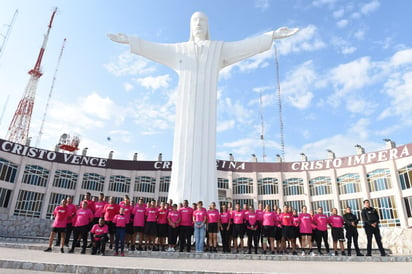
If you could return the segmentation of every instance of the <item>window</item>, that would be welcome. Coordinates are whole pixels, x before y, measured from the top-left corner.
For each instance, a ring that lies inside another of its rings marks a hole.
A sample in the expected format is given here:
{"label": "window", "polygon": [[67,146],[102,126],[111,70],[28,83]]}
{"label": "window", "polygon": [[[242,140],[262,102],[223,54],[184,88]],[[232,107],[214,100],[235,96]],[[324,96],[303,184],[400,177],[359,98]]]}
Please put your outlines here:
{"label": "window", "polygon": [[152,197],[133,197],[132,200],[134,205],[137,205],[138,204],[138,200],[141,198],[143,199],[143,203],[146,204],[152,200],[154,200],[154,198]]}
{"label": "window", "polygon": [[331,186],[331,178],[322,176],[323,177],[317,177],[309,181],[309,187],[311,196],[325,195],[330,194],[332,193]]}
{"label": "window", "polygon": [[7,208],[9,203],[11,194],[11,190],[2,188],[0,188],[0,207],[3,208]]}
{"label": "window", "polygon": [[354,193],[361,192],[360,179],[360,175],[355,173],[350,173],[341,176],[337,178],[337,181],[339,194],[349,194]]}
{"label": "window", "polygon": [[222,178],[218,178],[217,180],[217,184],[219,189],[229,189],[229,184],[228,179]]}
{"label": "window", "polygon": [[22,181],[23,183],[38,186],[45,187],[47,183],[49,172],[48,170],[36,165],[27,165],[25,168]]}
{"label": "window", "polygon": [[17,165],[4,159],[0,158],[0,180],[6,181],[7,182],[14,183],[16,177],[17,171]]}
{"label": "window", "polygon": [[171,177],[169,176],[162,176],[164,177],[160,177],[159,193],[160,192],[168,193],[169,192],[170,180]]}
{"label": "window", "polygon": [[258,195],[268,195],[277,194],[279,193],[278,184],[278,180],[275,178],[263,178],[258,180]]}
{"label": "window", "polygon": [[404,202],[406,210],[406,211],[408,218],[411,218],[412,216],[412,196],[408,197],[406,197],[404,198]]}
{"label": "window", "polygon": [[369,189],[370,192],[380,191],[384,190],[389,189],[392,187],[391,182],[390,173],[389,169],[378,169],[376,170],[371,172],[367,174],[367,177]]}
{"label": "window", "polygon": [[304,191],[303,180],[299,178],[291,178],[284,181],[283,182],[283,187],[284,195],[287,196],[299,195],[304,194]]}
{"label": "window", "polygon": [[249,194],[253,193],[253,179],[249,178],[241,177],[242,178],[234,179],[233,182],[233,194]]}
{"label": "window", "polygon": [[378,211],[379,212],[380,222],[382,226],[387,226],[391,227],[396,226],[400,226],[400,220],[398,216],[398,215],[396,206],[393,195],[388,197],[383,197],[379,198],[371,199],[371,206],[375,207]]}
{"label": "window", "polygon": [[134,191],[138,192],[142,192],[153,193],[155,192],[156,179],[152,177],[144,176],[140,176],[135,178],[135,187]]}
{"label": "window", "polygon": [[158,200],[159,202],[163,202],[167,203],[167,197],[163,196],[159,196]]}
{"label": "window", "polygon": [[14,215],[18,216],[35,217],[40,217],[42,203],[44,195],[43,193],[32,192],[23,190],[20,190],[17,200],[16,205],[14,212]]}
{"label": "window", "polygon": [[412,178],[412,165],[408,165],[408,166],[399,170],[399,176],[402,190],[408,189],[412,188],[411,180]]}
{"label": "window", "polygon": [[130,183],[131,179],[127,177],[118,175],[120,176],[110,176],[109,189],[109,191],[119,192],[128,193],[130,189]]}
{"label": "window", "polygon": [[294,201],[289,201],[285,202],[284,206],[285,205],[288,205],[289,206],[293,209],[297,210],[298,213],[300,213],[302,208],[305,203],[303,200],[298,200]]}
{"label": "window", "polygon": [[279,200],[262,200],[258,202],[261,203],[263,205],[263,209],[265,209],[266,205],[268,205],[269,204],[271,209],[272,209],[273,212],[275,206],[278,207],[279,207]]}
{"label": "window", "polygon": [[[48,205],[47,207],[46,218],[50,219],[56,206],[60,205],[62,200],[68,197],[68,195],[60,193],[51,193]],[[73,196],[71,196],[71,197],[73,201]]]}
{"label": "window", "polygon": [[245,204],[250,205],[254,205],[254,200],[252,199],[234,199],[233,202],[233,209],[234,209],[236,204],[239,203],[241,208],[242,209],[243,209],[243,205]]}
{"label": "window", "polygon": [[315,201],[311,203],[312,207],[312,211],[313,209],[316,215],[319,207],[322,207],[324,215],[330,215],[332,208],[334,207],[333,202],[332,200],[324,200],[322,201]]}
{"label": "window", "polygon": [[356,199],[342,200],[340,202],[341,209],[341,213],[344,214],[347,207],[350,207],[352,211],[353,214],[357,216],[361,224],[362,219],[361,218],[361,211],[363,207],[363,203],[361,198]]}
{"label": "window", "polygon": [[61,188],[70,189],[75,189],[78,177],[78,174],[72,172],[67,170],[56,170],[56,171],[53,182],[53,186]]}
{"label": "window", "polygon": [[104,183],[105,181],[105,177],[101,175],[93,173],[85,173],[83,177],[82,184],[82,189],[95,191],[102,192],[103,192]]}

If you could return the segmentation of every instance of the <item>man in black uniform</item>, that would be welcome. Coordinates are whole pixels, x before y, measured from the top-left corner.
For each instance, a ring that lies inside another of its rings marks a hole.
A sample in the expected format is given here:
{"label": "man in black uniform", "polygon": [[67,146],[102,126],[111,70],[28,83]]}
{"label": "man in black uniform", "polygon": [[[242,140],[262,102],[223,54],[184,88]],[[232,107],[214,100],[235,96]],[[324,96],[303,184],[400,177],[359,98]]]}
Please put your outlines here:
{"label": "man in black uniform", "polygon": [[347,250],[348,256],[351,256],[351,252],[352,240],[353,238],[353,243],[356,251],[356,255],[359,256],[363,256],[363,255],[360,251],[358,244],[358,236],[357,225],[359,221],[356,215],[353,214],[350,207],[347,207],[343,216],[344,222],[344,226],[346,231],[347,245]]}
{"label": "man in black uniform", "polygon": [[372,246],[372,239],[375,235],[375,239],[379,249],[381,256],[388,256],[385,251],[382,244],[381,239],[381,237],[379,227],[379,217],[378,213],[376,209],[370,206],[370,204],[369,200],[364,200],[364,208],[363,208],[361,213],[362,219],[364,223],[364,227],[367,237],[367,252],[366,256],[371,256]]}

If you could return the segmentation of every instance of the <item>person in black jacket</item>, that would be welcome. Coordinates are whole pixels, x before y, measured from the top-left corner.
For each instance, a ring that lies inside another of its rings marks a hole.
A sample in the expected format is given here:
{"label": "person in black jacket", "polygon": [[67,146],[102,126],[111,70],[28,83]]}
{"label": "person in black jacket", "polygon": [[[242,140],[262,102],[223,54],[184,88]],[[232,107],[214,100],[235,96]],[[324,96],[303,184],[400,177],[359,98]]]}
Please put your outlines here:
{"label": "person in black jacket", "polygon": [[372,240],[373,236],[374,236],[380,252],[382,257],[383,256],[388,256],[385,251],[382,244],[380,231],[379,228],[379,215],[376,209],[370,206],[370,201],[368,200],[364,200],[364,208],[363,208],[361,213],[362,219],[364,223],[364,227],[367,237],[367,252],[366,256],[371,256],[372,246]]}
{"label": "person in black jacket", "polygon": [[358,236],[357,225],[359,221],[356,215],[353,214],[350,207],[347,207],[343,216],[344,222],[344,226],[346,231],[347,245],[347,255],[351,257],[351,253],[352,239],[355,249],[357,257],[358,256],[364,256],[360,251],[358,244]]}

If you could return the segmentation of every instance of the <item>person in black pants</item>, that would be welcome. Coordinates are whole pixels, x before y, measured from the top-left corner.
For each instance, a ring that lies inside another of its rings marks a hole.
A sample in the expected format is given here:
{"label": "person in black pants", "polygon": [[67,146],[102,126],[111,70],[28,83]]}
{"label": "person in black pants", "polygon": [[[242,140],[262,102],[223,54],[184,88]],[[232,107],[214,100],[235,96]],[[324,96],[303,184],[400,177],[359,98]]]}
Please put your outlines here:
{"label": "person in black pants", "polygon": [[374,236],[380,252],[382,257],[383,256],[388,256],[385,251],[382,244],[380,231],[379,228],[379,215],[376,209],[370,206],[370,201],[368,200],[364,200],[364,208],[363,208],[361,213],[362,219],[364,223],[364,227],[367,237],[367,252],[366,256],[371,256],[372,246],[372,240],[373,236]]}
{"label": "person in black pants", "polygon": [[359,221],[356,215],[353,214],[350,207],[347,207],[343,216],[344,222],[344,226],[346,231],[347,245],[347,255],[351,257],[351,253],[352,239],[355,249],[357,257],[358,256],[363,256],[363,255],[360,251],[358,244],[358,236],[357,225]]}

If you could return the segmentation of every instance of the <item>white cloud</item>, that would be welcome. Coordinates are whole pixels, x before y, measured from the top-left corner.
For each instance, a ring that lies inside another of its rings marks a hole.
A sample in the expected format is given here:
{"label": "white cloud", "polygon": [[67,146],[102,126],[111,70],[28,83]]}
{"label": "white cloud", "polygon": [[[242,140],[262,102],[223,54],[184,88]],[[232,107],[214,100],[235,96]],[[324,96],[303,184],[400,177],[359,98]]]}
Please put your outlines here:
{"label": "white cloud", "polygon": [[278,42],[278,48],[280,54],[286,55],[292,52],[296,53],[304,51],[314,51],[322,49],[326,47],[326,43],[320,38],[317,27],[313,25],[309,25],[302,29],[296,34],[290,38],[286,39],[283,39]]}
{"label": "white cloud", "polygon": [[333,17],[337,19],[342,17],[344,14],[345,11],[342,7],[341,9],[335,10],[333,13]]}
{"label": "white cloud", "polygon": [[104,65],[105,69],[109,72],[116,76],[137,75],[151,73],[155,71],[155,67],[148,60],[143,57],[133,54],[127,51],[121,54],[117,57],[116,61]]}
{"label": "white cloud", "polygon": [[375,111],[378,106],[379,105],[375,103],[363,98],[359,96],[353,98],[351,97],[347,98],[346,103],[346,108],[352,113],[358,113],[366,115],[370,115],[371,114]]}
{"label": "white cloud", "polygon": [[407,49],[396,52],[394,55],[393,55],[390,61],[390,64],[395,67],[403,65],[412,64],[412,49]]}
{"label": "white cloud", "polygon": [[357,49],[357,48],[353,46],[346,40],[340,37],[333,37],[331,40],[332,45],[333,45],[338,48],[339,52],[343,54],[350,54],[356,51]]}
{"label": "white cloud", "polygon": [[339,28],[343,28],[347,26],[349,22],[347,19],[344,19],[340,20],[336,23]]}
{"label": "white cloud", "polygon": [[314,0],[313,2],[312,0],[312,5],[316,6],[317,7],[324,6],[322,5],[327,5],[331,6],[336,3],[336,0]]}
{"label": "white cloud", "polygon": [[289,73],[285,81],[281,83],[281,94],[287,99],[288,103],[295,107],[299,109],[303,109],[307,108],[310,104],[314,96],[311,91],[316,80],[317,76],[314,70],[312,61],[308,61],[296,67],[297,69]]}
{"label": "white cloud", "polygon": [[380,7],[380,2],[377,0],[373,0],[368,3],[365,4],[360,7],[360,12],[365,15],[367,15],[376,10]]}
{"label": "white cloud", "polygon": [[345,54],[350,54],[354,53],[357,49],[357,48],[353,46],[349,46],[347,47],[343,47],[342,49],[342,53]]}
{"label": "white cloud", "polygon": [[360,29],[358,30],[354,33],[354,37],[359,40],[363,40],[365,35],[365,31],[364,29]]}
{"label": "white cloud", "polygon": [[147,77],[134,79],[135,81],[143,87],[147,89],[158,90],[156,89],[163,88],[168,88],[171,80],[171,78],[169,74],[164,74],[166,75],[156,76],[155,77],[149,76]]}
{"label": "white cloud", "polygon": [[134,86],[130,83],[127,82],[123,84],[123,86],[124,90],[128,92],[132,90],[133,90]]}
{"label": "white cloud", "polygon": [[101,97],[96,93],[92,93],[92,94],[88,96],[82,101],[81,108],[84,113],[86,113],[101,119],[106,120],[110,119],[114,109],[115,109],[115,106],[112,100],[108,97],[103,98]]}
{"label": "white cloud", "polygon": [[269,8],[270,6],[270,1],[268,0],[255,0],[255,7],[261,9],[261,10],[265,10]]}
{"label": "white cloud", "polygon": [[221,132],[234,128],[235,124],[235,120],[228,120],[224,121],[219,121],[217,122],[217,126],[216,130],[217,132]]}

